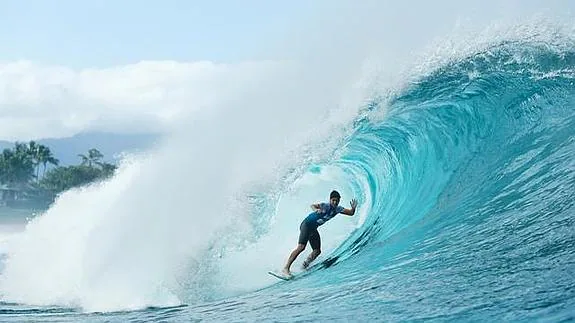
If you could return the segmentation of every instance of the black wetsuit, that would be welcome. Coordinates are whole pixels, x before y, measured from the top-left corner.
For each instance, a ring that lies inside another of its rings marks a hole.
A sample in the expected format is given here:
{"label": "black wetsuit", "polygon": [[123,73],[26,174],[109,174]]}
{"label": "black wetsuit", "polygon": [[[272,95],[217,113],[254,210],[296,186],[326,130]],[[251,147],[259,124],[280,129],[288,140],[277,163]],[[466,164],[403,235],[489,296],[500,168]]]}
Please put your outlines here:
{"label": "black wetsuit", "polygon": [[320,226],[331,219],[336,215],[342,212],[345,209],[341,206],[334,207],[327,203],[320,203],[320,210],[312,212],[304,219],[300,225],[300,236],[299,234],[298,244],[306,245],[308,240],[313,250],[320,249],[321,245],[320,235],[317,229]]}

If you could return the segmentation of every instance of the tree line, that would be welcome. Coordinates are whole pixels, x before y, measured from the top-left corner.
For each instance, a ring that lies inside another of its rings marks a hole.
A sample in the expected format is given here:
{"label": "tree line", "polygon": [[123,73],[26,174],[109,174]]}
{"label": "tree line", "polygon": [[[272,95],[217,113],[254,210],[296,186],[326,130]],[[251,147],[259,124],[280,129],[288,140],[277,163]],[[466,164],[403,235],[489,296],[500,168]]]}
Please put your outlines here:
{"label": "tree line", "polygon": [[49,193],[54,196],[63,191],[110,177],[116,170],[118,166],[103,161],[104,156],[99,150],[92,148],[85,154],[79,154],[79,165],[60,166],[59,161],[53,154],[50,148],[34,141],[28,143],[16,142],[13,148],[5,148],[0,156],[0,184],[19,191],[35,192],[35,195],[45,195]]}

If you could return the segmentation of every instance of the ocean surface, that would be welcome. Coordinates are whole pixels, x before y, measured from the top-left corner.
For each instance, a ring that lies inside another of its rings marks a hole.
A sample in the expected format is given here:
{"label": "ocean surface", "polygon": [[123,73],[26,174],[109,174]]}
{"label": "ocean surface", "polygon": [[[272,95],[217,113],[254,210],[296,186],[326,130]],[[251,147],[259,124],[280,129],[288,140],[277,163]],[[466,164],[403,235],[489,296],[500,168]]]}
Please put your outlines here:
{"label": "ocean surface", "polygon": [[[211,213],[196,212],[197,202],[176,211],[170,205],[187,198],[164,187],[144,191],[155,183],[146,177],[133,184],[133,175],[154,163],[129,167],[114,182],[64,194],[52,209],[14,232],[3,231],[1,244],[0,321],[96,322],[199,321],[259,322],[326,321],[459,321],[541,321],[558,322],[575,320],[575,45],[572,34],[539,38],[519,37],[498,39],[466,54],[445,58],[395,93],[374,94],[349,124],[351,130],[340,138],[340,152],[320,161],[298,160],[277,186],[258,186],[239,198],[248,200],[244,217],[222,226]],[[348,207],[351,197],[360,200],[356,217],[338,216],[320,228],[324,251],[311,270],[303,274],[299,268],[304,255],[293,265],[298,278],[285,283],[265,274],[267,270],[280,269],[297,240],[298,226],[312,203],[326,198],[334,187],[342,192],[342,205]],[[206,192],[205,205],[216,208],[219,197],[210,199]],[[142,205],[142,211],[132,215],[133,205]]]}

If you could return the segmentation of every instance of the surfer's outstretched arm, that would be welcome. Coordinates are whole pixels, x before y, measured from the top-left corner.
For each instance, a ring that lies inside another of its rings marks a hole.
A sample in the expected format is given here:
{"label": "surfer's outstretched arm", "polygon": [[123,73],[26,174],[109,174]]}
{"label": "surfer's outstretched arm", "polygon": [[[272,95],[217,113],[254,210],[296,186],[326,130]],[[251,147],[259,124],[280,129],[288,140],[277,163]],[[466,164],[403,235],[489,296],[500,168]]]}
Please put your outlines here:
{"label": "surfer's outstretched arm", "polygon": [[347,215],[352,216],[356,213],[355,212],[357,205],[357,201],[356,199],[352,199],[350,203],[351,209],[344,208],[341,212],[341,213]]}

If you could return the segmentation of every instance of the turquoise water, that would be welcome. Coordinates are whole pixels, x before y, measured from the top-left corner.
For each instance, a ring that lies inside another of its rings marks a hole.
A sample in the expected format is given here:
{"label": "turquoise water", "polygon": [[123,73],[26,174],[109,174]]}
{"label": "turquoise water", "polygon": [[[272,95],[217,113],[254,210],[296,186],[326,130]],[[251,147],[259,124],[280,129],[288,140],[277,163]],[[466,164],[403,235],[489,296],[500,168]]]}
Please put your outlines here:
{"label": "turquoise water", "polygon": [[[345,139],[346,153],[329,164],[351,178],[350,190],[358,194],[362,210],[368,214],[364,223],[312,268],[311,273],[293,281],[272,283],[233,294],[214,295],[172,306],[100,313],[84,313],[81,308],[59,304],[39,306],[7,300],[0,306],[3,321],[197,321],[401,321],[424,320],[455,321],[567,321],[575,319],[575,189],[575,45],[530,41],[508,41],[494,44],[489,48],[460,59],[454,59],[423,76],[390,100],[374,96],[354,124],[354,132]],[[326,165],[314,165],[309,172],[319,174]],[[384,119],[375,117],[385,106],[388,110]]]}

